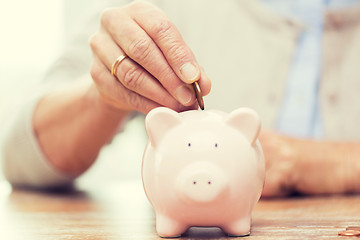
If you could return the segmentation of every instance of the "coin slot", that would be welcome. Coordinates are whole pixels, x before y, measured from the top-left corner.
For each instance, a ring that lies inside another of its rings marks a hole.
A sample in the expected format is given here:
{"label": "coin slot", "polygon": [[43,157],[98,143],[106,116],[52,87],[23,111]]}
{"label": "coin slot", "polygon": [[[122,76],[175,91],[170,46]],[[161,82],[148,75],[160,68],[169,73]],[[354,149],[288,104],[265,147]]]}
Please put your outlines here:
{"label": "coin slot", "polygon": [[218,146],[217,142],[216,144],[215,142],[215,148],[219,147]]}

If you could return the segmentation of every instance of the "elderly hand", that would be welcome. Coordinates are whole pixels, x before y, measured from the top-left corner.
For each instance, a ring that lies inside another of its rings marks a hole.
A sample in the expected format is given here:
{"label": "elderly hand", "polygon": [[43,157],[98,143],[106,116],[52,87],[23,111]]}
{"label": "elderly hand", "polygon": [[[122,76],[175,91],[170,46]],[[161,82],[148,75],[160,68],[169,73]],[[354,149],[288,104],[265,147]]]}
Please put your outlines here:
{"label": "elderly hand", "polygon": [[284,136],[272,131],[263,131],[259,138],[264,152],[266,164],[266,175],[263,196],[268,197],[280,197],[290,195],[294,193],[305,194],[339,194],[356,192],[360,191],[358,184],[360,164],[357,157],[360,156],[359,142],[343,142],[319,141],[308,139],[301,139]]}
{"label": "elderly hand", "polygon": [[[203,95],[207,95],[211,87],[210,81],[199,66],[191,50],[185,43],[175,26],[161,10],[148,2],[137,1],[121,8],[113,8],[105,10],[101,17],[101,26],[99,31],[90,38],[90,45],[94,55],[94,60],[91,70],[91,74],[99,93],[101,99],[108,104],[120,110],[130,111],[135,110],[145,113],[158,106],[165,106],[177,111],[197,108],[195,93],[191,85],[195,81],[199,81]],[[119,63],[116,73],[116,77],[112,76],[111,71],[112,65],[117,58],[125,53],[128,57]]]}

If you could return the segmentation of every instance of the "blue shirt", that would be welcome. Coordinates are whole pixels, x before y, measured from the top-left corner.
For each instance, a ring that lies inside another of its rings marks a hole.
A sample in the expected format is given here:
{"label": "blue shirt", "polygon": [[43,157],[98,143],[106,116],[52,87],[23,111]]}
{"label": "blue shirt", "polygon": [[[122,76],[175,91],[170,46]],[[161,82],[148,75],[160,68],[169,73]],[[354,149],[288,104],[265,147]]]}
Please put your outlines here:
{"label": "blue shirt", "polygon": [[303,31],[298,39],[297,46],[289,74],[283,102],[280,114],[277,123],[276,129],[280,132],[284,134],[296,137],[321,139],[323,136],[323,128],[319,103],[319,81],[321,77],[322,55],[322,46],[321,48],[324,20],[324,13],[327,9],[342,8],[349,7],[360,2],[360,0],[262,0],[269,8],[281,15],[295,19],[304,25]]}

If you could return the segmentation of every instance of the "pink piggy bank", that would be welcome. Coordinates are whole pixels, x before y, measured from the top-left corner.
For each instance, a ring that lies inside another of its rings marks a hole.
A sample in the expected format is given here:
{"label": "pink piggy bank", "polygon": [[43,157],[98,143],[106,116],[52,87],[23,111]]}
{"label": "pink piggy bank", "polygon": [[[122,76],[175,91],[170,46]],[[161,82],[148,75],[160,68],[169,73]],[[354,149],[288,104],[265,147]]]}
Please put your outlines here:
{"label": "pink piggy bank", "polygon": [[219,227],[228,235],[243,236],[250,234],[252,209],[259,199],[263,188],[265,169],[264,159],[260,143],[257,139],[260,129],[260,121],[256,112],[247,108],[240,108],[228,114],[223,112],[213,110],[201,111],[196,110],[179,113],[163,107],[152,110],[145,119],[146,129],[150,140],[144,152],[142,170],[142,175],[145,192],[155,211],[156,219],[156,230],[161,237],[173,237],[181,235],[190,227]]}

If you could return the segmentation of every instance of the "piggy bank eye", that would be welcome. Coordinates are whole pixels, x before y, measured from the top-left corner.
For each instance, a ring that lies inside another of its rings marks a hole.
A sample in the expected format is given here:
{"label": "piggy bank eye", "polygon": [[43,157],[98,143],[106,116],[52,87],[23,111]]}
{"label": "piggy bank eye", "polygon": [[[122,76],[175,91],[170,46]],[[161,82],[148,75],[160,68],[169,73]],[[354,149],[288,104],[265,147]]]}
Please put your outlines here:
{"label": "piggy bank eye", "polygon": [[188,143],[188,147],[191,147],[191,143]]}
{"label": "piggy bank eye", "polygon": [[218,144],[216,142],[214,146],[215,146],[216,149],[218,146]]}

